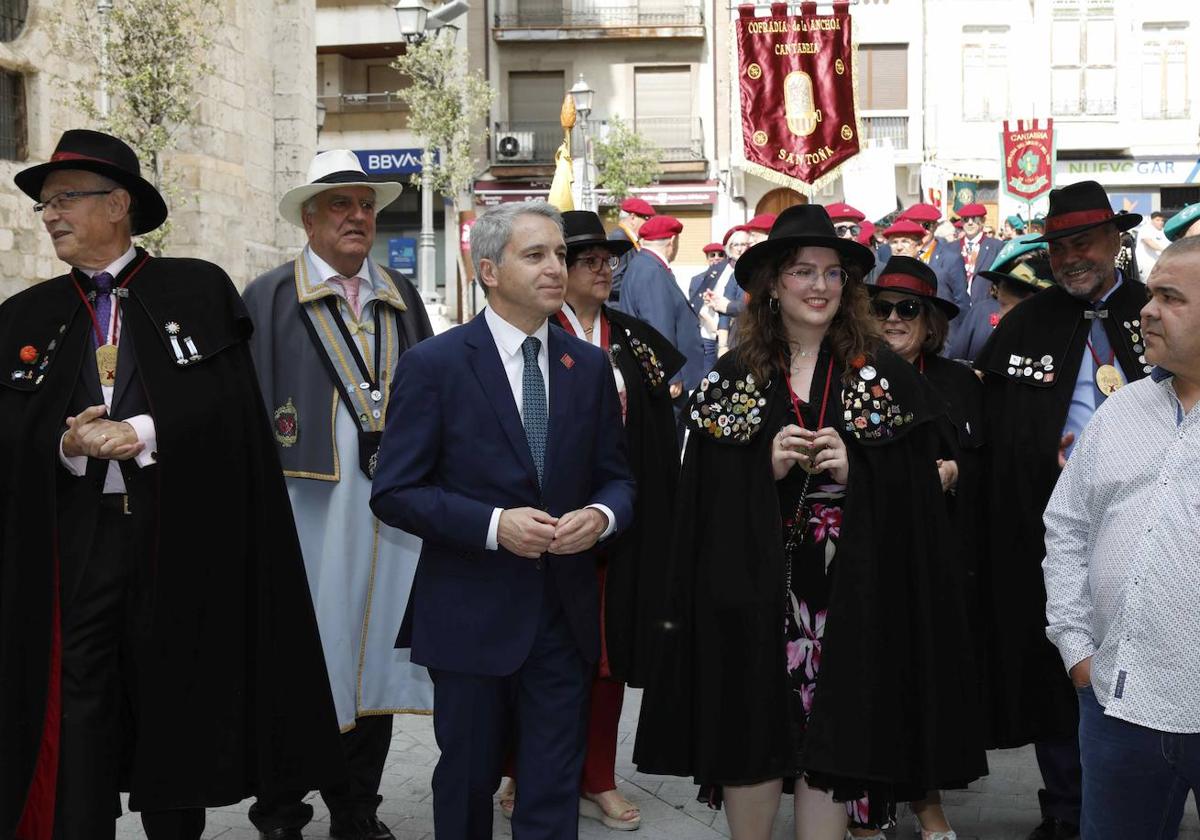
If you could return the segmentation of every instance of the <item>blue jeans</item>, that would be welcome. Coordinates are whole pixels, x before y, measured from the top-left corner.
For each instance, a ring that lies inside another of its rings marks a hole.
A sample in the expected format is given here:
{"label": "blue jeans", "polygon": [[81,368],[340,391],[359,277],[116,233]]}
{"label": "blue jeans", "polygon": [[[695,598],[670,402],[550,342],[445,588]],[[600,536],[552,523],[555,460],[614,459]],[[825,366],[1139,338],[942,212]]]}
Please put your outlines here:
{"label": "blue jeans", "polygon": [[1089,686],[1078,690],[1080,715],[1079,737],[1083,771],[1083,796],[1081,840],[1172,840],[1177,837],[1188,792],[1200,789],[1200,734],[1179,734],[1163,732],[1106,716]]}

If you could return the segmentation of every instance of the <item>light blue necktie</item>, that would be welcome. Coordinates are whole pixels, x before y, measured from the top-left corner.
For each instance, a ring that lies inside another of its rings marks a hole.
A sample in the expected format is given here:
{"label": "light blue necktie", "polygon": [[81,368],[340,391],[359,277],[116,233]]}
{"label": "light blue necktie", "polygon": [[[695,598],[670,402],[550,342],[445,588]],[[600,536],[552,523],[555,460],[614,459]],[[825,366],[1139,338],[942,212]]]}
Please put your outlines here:
{"label": "light blue necktie", "polygon": [[538,364],[538,355],[541,342],[535,336],[528,336],[521,345],[524,363],[522,382],[522,392],[523,422],[529,447],[537,472],[539,488],[542,484],[548,424],[545,385]]}
{"label": "light blue necktie", "polygon": [[[1103,317],[1098,313],[1091,318],[1091,326],[1089,332],[1089,339],[1092,350],[1099,361],[1096,366],[1098,370],[1100,365],[1111,364],[1115,365],[1115,359],[1110,342],[1104,327],[1104,321],[1107,314],[1105,303],[1100,303],[1092,306],[1093,311],[1104,311]],[[1093,382],[1097,409],[1107,397],[1100,389],[1096,381],[1098,377],[1093,373]]]}

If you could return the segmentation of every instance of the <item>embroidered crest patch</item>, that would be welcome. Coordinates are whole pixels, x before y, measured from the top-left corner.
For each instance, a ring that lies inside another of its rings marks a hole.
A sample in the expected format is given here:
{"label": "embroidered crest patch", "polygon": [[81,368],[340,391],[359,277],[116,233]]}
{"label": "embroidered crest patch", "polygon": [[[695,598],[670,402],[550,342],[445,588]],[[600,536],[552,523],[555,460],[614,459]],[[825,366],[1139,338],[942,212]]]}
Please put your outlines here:
{"label": "embroidered crest patch", "polygon": [[291,447],[298,441],[298,414],[290,396],[285,404],[274,411],[273,418],[273,429],[276,440],[282,447]]}

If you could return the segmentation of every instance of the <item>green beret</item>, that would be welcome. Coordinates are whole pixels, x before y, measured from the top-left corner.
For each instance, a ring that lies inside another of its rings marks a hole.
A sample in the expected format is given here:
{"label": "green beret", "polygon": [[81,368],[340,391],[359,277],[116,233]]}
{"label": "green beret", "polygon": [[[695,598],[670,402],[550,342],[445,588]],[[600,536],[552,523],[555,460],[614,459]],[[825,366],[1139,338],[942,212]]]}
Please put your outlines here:
{"label": "green beret", "polygon": [[997,254],[990,268],[993,272],[1002,273],[1007,273],[1017,258],[1034,251],[1048,251],[1048,246],[1043,242],[1036,242],[1040,237],[1035,234],[1026,234],[1008,240]]}
{"label": "green beret", "polygon": [[1194,221],[1200,218],[1200,203],[1195,203],[1185,207],[1169,219],[1164,226],[1164,231],[1168,239],[1173,242],[1183,237]]}
{"label": "green beret", "polygon": [[1004,220],[1016,231],[1023,231],[1025,227],[1024,219],[1017,215],[1011,215]]}

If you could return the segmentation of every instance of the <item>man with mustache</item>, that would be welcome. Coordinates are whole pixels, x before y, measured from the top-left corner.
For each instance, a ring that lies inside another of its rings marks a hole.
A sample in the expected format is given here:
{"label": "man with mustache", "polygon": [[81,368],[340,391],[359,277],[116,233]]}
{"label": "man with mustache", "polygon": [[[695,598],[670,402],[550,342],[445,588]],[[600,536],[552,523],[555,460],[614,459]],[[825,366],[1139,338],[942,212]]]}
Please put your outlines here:
{"label": "man with mustache", "polygon": [[1200,576],[1195,560],[1200,550],[1200,510],[1196,502],[1196,476],[1200,466],[1200,413],[1194,409],[1200,397],[1200,240],[1191,237],[1166,247],[1147,280],[1150,299],[1140,311],[1147,358],[1155,367],[1150,376],[1121,390],[1103,405],[1088,425],[1058,483],[1045,514],[1047,555],[1043,565],[1047,591],[1047,634],[1056,645],[1079,695],[1083,786],[1082,833],[1091,840],[1176,836],[1188,792],[1198,784],[1197,749],[1200,733],[1200,668],[1195,653],[1200,642],[1195,606],[1200,594]]}
{"label": "man with mustache", "polygon": [[[251,346],[293,508],[332,688],[350,780],[345,784],[320,789],[331,814],[330,836],[342,840],[387,840],[394,835],[377,817],[380,782],[391,739],[393,713],[431,709],[433,689],[426,672],[393,646],[412,585],[421,544],[419,538],[381,523],[369,509],[371,482],[390,401],[396,397],[391,384],[402,354],[433,334],[423,304],[406,276],[370,261],[378,212],[400,196],[400,183],[370,181],[352,150],[335,150],[318,153],[310,165],[307,183],[288,190],[279,203],[280,216],[306,232],[308,243],[298,257],[257,278],[246,288],[244,297],[255,327]],[[314,809],[302,800],[308,790],[298,789],[259,799],[250,809],[250,819],[267,840],[298,840]]]}
{"label": "man with mustache", "polygon": [[1045,555],[1042,515],[1075,440],[1104,400],[1126,384],[1150,373],[1139,312],[1147,297],[1144,285],[1114,268],[1122,233],[1142,221],[1137,214],[1114,214],[1104,189],[1092,180],[1053,190],[1041,240],[1047,243],[1055,285],[1025,300],[1000,322],[975,362],[984,375],[986,435],[990,448],[990,556],[980,560],[980,581],[990,625],[988,677],[991,711],[989,747],[1014,747],[1034,742],[1045,788],[1039,792],[1043,821],[1030,835],[1030,840],[1060,840],[1077,836],[1081,801],[1078,741],[1078,704],[1057,652],[1045,637],[1045,592],[1040,564]]}

